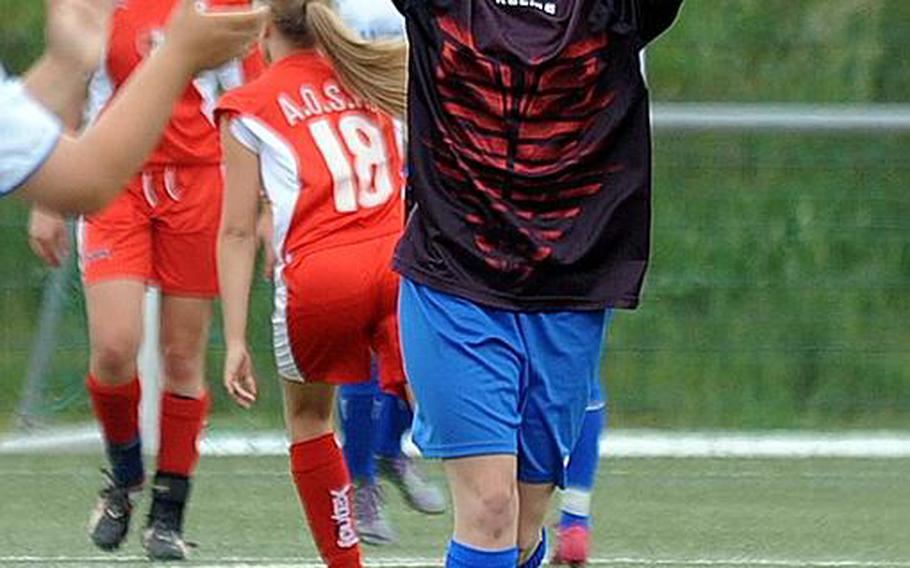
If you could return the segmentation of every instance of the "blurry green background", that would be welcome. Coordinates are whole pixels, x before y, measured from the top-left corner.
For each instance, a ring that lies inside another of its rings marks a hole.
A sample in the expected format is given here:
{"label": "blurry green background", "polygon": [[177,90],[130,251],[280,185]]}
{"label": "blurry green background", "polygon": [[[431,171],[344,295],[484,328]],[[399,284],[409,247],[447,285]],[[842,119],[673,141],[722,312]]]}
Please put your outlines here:
{"label": "blurry green background", "polygon": [[[910,135],[673,134],[656,133],[654,260],[641,310],[617,315],[604,368],[610,391],[612,425],[705,428],[910,428],[910,160]],[[892,0],[687,0],[680,23],[649,50],[649,80],[656,101],[867,103],[910,102],[910,1]],[[11,426],[25,375],[47,270],[27,251],[24,207],[6,201],[0,211],[0,429]],[[87,351],[78,283],[74,277],[67,293],[68,309],[56,346],[42,410],[50,420],[88,416],[88,407],[81,385]],[[263,402],[251,415],[229,407],[220,389],[220,338],[215,326],[210,372],[217,401],[213,428],[280,426],[278,382],[273,381],[268,324],[269,292],[264,283],[257,289],[253,338],[264,389]],[[22,72],[41,50],[40,2],[36,0],[0,0],[0,58],[9,70]]]}

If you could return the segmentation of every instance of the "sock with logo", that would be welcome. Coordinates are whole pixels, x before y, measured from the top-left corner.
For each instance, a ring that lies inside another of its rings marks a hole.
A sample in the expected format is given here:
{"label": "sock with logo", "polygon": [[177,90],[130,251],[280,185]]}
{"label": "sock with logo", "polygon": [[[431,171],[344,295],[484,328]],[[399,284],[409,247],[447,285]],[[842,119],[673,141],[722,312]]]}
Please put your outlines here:
{"label": "sock with logo", "polygon": [[102,429],[107,453],[110,462],[115,483],[122,487],[135,487],[141,485],[144,480],[144,468],[142,460],[141,440],[138,423],[138,414],[141,395],[141,386],[138,377],[120,385],[109,385],[101,383],[95,376],[89,374],[85,382],[91,400],[93,411]]}
{"label": "sock with logo", "polygon": [[210,402],[209,394],[205,392],[200,398],[191,398],[169,393],[162,394],[161,407],[160,436],[158,458],[158,472],[173,475],[187,477],[191,476],[198,462],[199,456],[198,442],[204,426]]}
{"label": "sock with logo", "polygon": [[376,398],[379,392],[377,382],[370,381],[363,383],[344,385],[338,389],[341,424],[344,443],[343,448],[345,460],[352,479],[360,483],[371,484],[375,482],[376,470],[373,450],[378,432],[375,426]]}
{"label": "sock with logo", "polygon": [[571,454],[568,468],[566,474],[566,483],[567,487],[562,494],[560,526],[564,528],[577,525],[588,526],[589,522],[591,506],[591,498],[599,462],[599,441],[605,419],[606,410],[605,406],[587,411],[585,416],[581,434],[577,443]]}
{"label": "sock with logo", "polygon": [[513,568],[517,565],[519,557],[519,551],[517,547],[503,550],[495,551],[482,550],[459,543],[453,539],[450,543],[446,558],[445,568]]}
{"label": "sock with logo", "polygon": [[355,526],[353,506],[353,493],[349,475],[341,451],[332,432],[314,439],[293,444],[290,449],[290,464],[294,482],[316,545],[323,559],[330,568],[356,568],[361,566],[361,554]]}

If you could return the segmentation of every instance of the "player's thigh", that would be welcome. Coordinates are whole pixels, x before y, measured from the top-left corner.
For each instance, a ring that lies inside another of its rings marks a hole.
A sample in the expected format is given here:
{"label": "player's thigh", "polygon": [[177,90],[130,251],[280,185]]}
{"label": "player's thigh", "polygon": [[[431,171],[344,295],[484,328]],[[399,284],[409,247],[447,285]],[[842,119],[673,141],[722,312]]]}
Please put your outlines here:
{"label": "player's thigh", "polygon": [[598,380],[606,318],[604,311],[577,311],[573,312],[555,312],[521,315],[521,324],[529,355],[530,364],[519,441],[519,476],[522,481],[530,483],[552,483],[564,486],[567,461],[579,435],[586,410],[590,401],[592,384]]}
{"label": "player's thigh", "polygon": [[512,454],[517,453],[517,432],[520,421],[520,393],[524,364],[515,344],[519,341],[513,316],[507,312],[487,309],[472,302],[402,279],[399,311],[402,345],[406,374],[417,401],[413,433],[415,441],[426,457],[448,459],[481,455]]}
{"label": "player's thigh", "polygon": [[100,381],[119,382],[131,379],[135,374],[135,362],[142,339],[144,298],[146,290],[145,283],[137,280],[123,279],[125,280],[108,280],[95,284],[87,285],[85,289],[86,305],[92,364],[92,371]]}
{"label": "player's thigh", "polygon": [[282,271],[275,283],[276,308],[273,320],[275,352],[280,374],[287,379],[305,382],[323,382],[337,385],[362,382],[370,380],[370,330],[373,316],[369,287],[355,258],[348,258],[353,253],[341,247],[309,254],[296,260]]}
{"label": "player's thigh", "polygon": [[164,170],[157,178],[159,200],[155,210],[153,253],[153,277],[166,295],[212,299],[218,295],[216,255],[217,238],[220,221],[223,186],[221,169],[217,166],[203,166]]}
{"label": "player's thigh", "polygon": [[324,383],[304,383],[284,380],[283,384],[285,407],[285,418],[289,435],[294,443],[310,440],[332,431],[333,427],[332,420],[335,397],[335,386]]}

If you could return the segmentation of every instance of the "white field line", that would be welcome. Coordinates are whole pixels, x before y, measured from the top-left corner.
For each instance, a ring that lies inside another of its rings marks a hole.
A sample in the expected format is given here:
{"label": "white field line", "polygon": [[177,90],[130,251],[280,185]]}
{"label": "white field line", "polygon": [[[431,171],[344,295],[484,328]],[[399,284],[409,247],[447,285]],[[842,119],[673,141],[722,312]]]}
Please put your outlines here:
{"label": "white field line", "polygon": [[[592,558],[588,564],[594,566],[717,568],[729,567],[734,568],[756,567],[763,568],[910,568],[910,561],[876,561],[852,559],[801,559],[741,557],[727,558],[671,558],[617,557]],[[148,562],[146,558],[141,556],[95,556],[91,557],[65,556],[0,556],[0,564],[54,566],[52,565],[71,566],[119,565]],[[208,560],[192,561],[185,564],[196,568],[291,568],[319,568],[325,565],[317,558],[268,558],[226,557]],[[369,568],[420,568],[441,567],[445,565],[441,559],[413,557],[369,559],[364,564]]]}
{"label": "white field line", "polygon": [[[834,433],[812,432],[767,432],[745,433],[709,432],[685,432],[650,430],[612,430],[601,441],[601,455],[605,457],[630,458],[877,458],[910,458],[910,432],[850,432]],[[0,438],[0,454],[57,452],[78,452],[95,451],[101,448],[100,435],[94,426],[85,426],[76,428],[53,430],[41,433],[12,435]],[[208,433],[201,445],[202,454],[222,456],[287,456],[287,440],[282,432],[261,432],[246,434],[220,434]],[[418,451],[412,445],[408,445],[408,452],[414,454]]]}
{"label": "white field line", "polygon": [[[638,479],[653,477],[683,481],[689,480],[701,483],[707,480],[750,480],[765,481],[773,479],[794,480],[853,482],[857,483],[906,481],[909,477],[903,471],[832,473],[821,471],[797,471],[777,472],[765,470],[728,470],[668,473],[664,471],[635,471],[618,469],[605,465],[601,472],[611,478],[634,477]],[[245,479],[250,483],[262,480],[272,483],[275,479],[284,480],[289,479],[289,473],[284,468],[270,469],[233,469],[229,471],[205,471],[198,473],[199,477],[207,479],[218,478]],[[96,470],[53,470],[37,471],[19,468],[7,469],[0,467],[0,477],[19,477],[53,479],[57,478],[74,479],[84,478],[96,480],[98,476]]]}

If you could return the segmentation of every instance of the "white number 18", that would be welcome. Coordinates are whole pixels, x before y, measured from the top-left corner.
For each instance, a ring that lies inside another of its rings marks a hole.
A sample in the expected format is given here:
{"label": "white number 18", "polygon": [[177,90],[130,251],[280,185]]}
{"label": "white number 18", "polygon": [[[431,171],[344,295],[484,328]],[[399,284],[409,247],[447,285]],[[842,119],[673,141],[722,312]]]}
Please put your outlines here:
{"label": "white number 18", "polygon": [[[321,152],[333,178],[335,208],[340,213],[354,213],[360,208],[372,208],[385,204],[395,192],[389,167],[387,147],[381,129],[364,116],[355,114],[342,117],[338,122],[337,134],[329,119],[320,119],[309,123],[310,132]],[[353,159],[353,167],[342,146],[342,139]]]}

